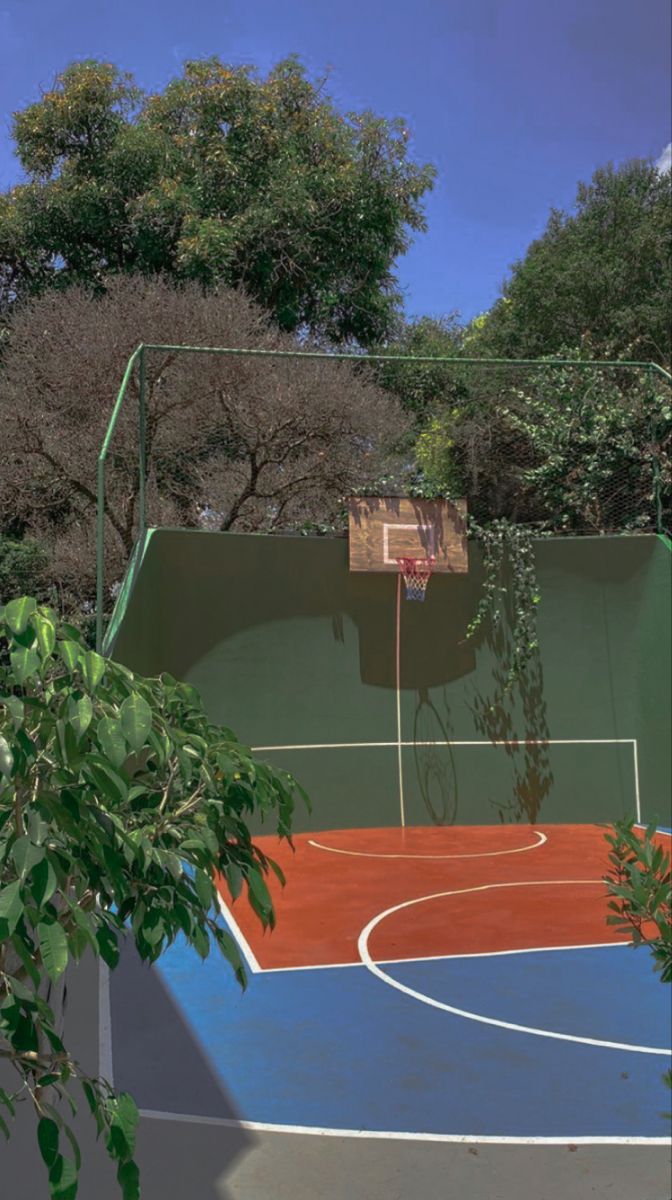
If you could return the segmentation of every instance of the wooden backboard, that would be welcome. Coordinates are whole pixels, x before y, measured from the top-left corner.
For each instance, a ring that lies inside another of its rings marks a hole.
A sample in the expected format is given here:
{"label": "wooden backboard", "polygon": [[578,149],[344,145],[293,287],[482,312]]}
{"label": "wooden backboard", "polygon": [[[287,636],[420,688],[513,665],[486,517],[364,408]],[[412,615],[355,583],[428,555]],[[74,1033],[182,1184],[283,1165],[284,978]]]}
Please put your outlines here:
{"label": "wooden backboard", "polygon": [[351,571],[370,572],[398,572],[397,557],[435,558],[434,572],[466,573],[468,569],[466,522],[466,501],[424,500],[405,497],[354,497],[347,501],[349,516],[349,565]]}

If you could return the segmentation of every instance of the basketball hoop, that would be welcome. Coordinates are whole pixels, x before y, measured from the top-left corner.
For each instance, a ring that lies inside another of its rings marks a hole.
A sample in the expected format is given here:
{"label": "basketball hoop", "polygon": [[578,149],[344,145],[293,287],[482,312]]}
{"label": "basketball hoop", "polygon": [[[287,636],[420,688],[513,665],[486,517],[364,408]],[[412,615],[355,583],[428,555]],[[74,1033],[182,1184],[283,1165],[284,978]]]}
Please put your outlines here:
{"label": "basketball hoop", "polygon": [[405,585],[405,595],[407,600],[424,601],[428,582],[433,571],[436,560],[433,556],[425,559],[401,557],[396,559]]}

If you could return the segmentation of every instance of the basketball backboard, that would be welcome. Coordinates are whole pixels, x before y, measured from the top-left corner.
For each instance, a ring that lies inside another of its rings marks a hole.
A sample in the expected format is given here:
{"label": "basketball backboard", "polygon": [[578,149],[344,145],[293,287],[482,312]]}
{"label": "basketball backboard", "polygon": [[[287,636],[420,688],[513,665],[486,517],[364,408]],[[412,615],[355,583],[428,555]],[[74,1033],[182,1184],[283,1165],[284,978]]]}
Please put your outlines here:
{"label": "basketball backboard", "polygon": [[466,573],[468,569],[466,518],[466,501],[426,500],[404,497],[354,497],[347,500],[349,516],[349,567],[354,572],[398,572],[398,558],[435,558],[434,573]]}

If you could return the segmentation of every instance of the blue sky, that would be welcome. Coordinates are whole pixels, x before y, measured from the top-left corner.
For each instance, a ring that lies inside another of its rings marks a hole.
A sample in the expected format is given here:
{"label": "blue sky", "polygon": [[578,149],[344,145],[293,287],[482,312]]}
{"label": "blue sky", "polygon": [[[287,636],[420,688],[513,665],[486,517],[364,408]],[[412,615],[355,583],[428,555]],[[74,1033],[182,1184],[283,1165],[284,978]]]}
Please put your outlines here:
{"label": "blue sky", "polygon": [[488,307],[496,297],[509,266],[544,227],[550,207],[570,207],[578,179],[588,179],[597,165],[643,156],[658,159],[670,141],[670,0],[410,0],[188,0],[0,0],[0,188],[19,177],[9,135],[9,114],[35,99],[69,61],[84,57],[103,57],[134,73],[145,89],[160,88],[186,58],[217,54],[230,63],[254,63],[262,72],[288,53],[297,52],[315,76],[330,70],[329,91],[343,110],[369,108],[382,116],[404,116],[412,135],[414,158],[437,164],[439,181],[427,204],[428,229],[398,266],[409,314],[442,314],[458,308],[467,319]]}

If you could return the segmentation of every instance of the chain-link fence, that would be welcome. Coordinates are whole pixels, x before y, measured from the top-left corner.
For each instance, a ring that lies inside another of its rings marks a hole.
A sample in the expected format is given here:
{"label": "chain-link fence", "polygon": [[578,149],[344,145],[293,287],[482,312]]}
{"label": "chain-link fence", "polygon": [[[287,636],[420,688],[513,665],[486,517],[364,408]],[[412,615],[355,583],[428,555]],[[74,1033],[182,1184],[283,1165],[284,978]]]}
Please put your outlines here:
{"label": "chain-link fence", "polygon": [[98,636],[132,546],[139,543],[147,527],[171,526],[240,531],[341,532],[345,527],[343,497],[356,492],[466,496],[470,513],[481,526],[503,517],[545,532],[580,534],[669,529],[672,468],[672,378],[657,365],[554,360],[518,361],[407,358],[394,356],[174,346],[146,346],[138,348],[128,365],[99,460],[97,547]]}

